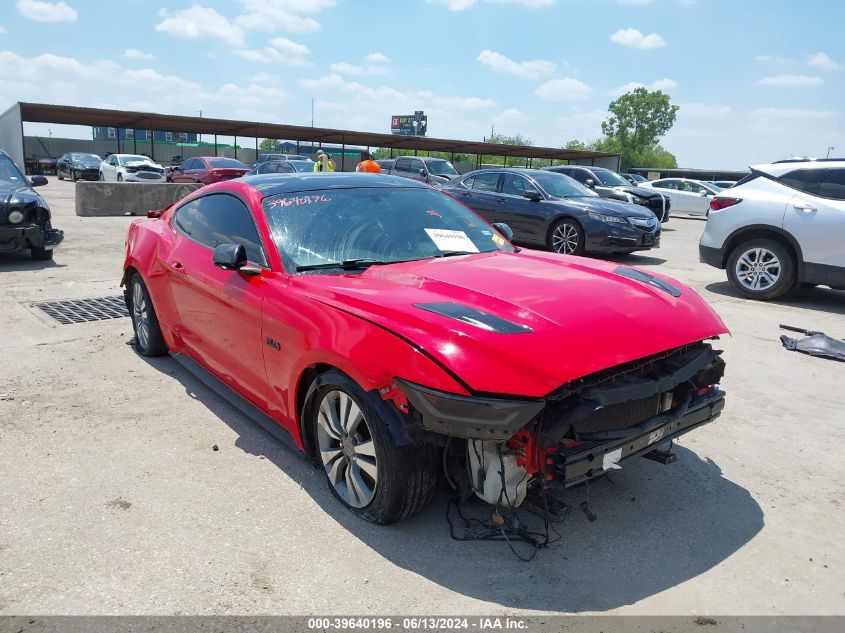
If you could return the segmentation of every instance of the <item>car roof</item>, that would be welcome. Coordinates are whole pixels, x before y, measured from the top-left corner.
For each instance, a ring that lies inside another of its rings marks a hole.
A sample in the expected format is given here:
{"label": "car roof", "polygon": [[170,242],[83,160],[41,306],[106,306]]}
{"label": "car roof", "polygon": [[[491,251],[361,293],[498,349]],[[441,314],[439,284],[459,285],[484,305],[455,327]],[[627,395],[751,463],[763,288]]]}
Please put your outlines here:
{"label": "car roof", "polygon": [[239,180],[258,190],[265,197],[287,193],[330,189],[335,188],[393,187],[431,189],[428,185],[411,179],[374,173],[346,172],[301,172],[297,174],[265,174],[248,176]]}
{"label": "car roof", "polygon": [[832,168],[845,168],[845,160],[790,160],[750,166],[752,171],[761,172],[777,177],[796,170],[806,170]]}

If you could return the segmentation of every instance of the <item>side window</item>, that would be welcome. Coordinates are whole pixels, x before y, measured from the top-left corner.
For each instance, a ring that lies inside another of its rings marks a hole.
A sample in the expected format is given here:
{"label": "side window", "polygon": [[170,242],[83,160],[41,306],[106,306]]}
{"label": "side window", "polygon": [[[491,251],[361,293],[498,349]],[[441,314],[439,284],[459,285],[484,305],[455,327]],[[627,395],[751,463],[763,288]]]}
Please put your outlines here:
{"label": "side window", "polygon": [[113,166],[118,166],[118,159],[113,155],[109,157],[109,164]]}
{"label": "side window", "polygon": [[196,159],[190,159],[186,161],[181,165],[182,171],[185,171],[198,168]]}
{"label": "side window", "polygon": [[212,194],[193,200],[178,209],[173,222],[178,229],[193,240],[212,249],[221,244],[228,243],[238,243],[244,246],[248,261],[263,266],[267,265],[259,236],[251,214],[241,201],[232,196],[224,194]]}
{"label": "side window", "polygon": [[585,184],[588,179],[592,179],[596,184],[600,184],[599,183],[593,174],[585,170],[581,169],[575,169],[564,173],[573,178],[580,183]]}
{"label": "side window", "polygon": [[405,158],[401,158],[396,161],[394,168],[397,171],[402,171],[406,172],[410,171],[410,159]]}
{"label": "side window", "polygon": [[471,176],[462,180],[460,184],[467,188],[473,188],[475,179],[475,176]]}
{"label": "side window", "polygon": [[522,176],[515,174],[505,174],[503,180],[502,189],[502,193],[517,196],[521,196],[526,189],[532,189],[528,182]]}
{"label": "side window", "polygon": [[415,159],[410,160],[410,171],[415,174],[418,174],[420,170],[425,168],[424,164],[421,160]]}
{"label": "side window", "polygon": [[482,173],[476,175],[473,185],[473,190],[492,192],[496,191],[499,176],[499,172],[492,172],[490,173]]}
{"label": "side window", "polygon": [[820,185],[819,194],[822,197],[838,200],[845,200],[845,169],[840,168],[827,170],[826,174]]}
{"label": "side window", "polygon": [[668,182],[668,181],[659,180],[651,182],[651,186],[655,188],[665,189],[669,189]]}
{"label": "side window", "polygon": [[813,195],[819,195],[820,183],[826,177],[828,170],[819,169],[813,170],[805,170],[797,170],[790,172],[779,178],[779,182],[786,186],[799,191]]}

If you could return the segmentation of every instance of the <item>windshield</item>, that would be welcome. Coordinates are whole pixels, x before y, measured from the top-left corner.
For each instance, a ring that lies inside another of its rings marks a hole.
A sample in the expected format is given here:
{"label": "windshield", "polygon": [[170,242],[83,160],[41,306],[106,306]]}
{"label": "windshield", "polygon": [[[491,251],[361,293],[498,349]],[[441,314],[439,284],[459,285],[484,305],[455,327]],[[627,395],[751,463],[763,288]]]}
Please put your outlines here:
{"label": "windshield", "polygon": [[384,263],[424,259],[458,253],[513,251],[512,247],[484,221],[452,198],[431,188],[379,187],[375,188],[333,189],[281,194],[265,198],[263,204],[274,241],[287,268],[292,269],[363,259]]}
{"label": "windshield", "polygon": [[592,170],[594,175],[598,180],[600,185],[611,186],[629,186],[632,184],[616,173],[609,170],[597,169]]}
{"label": "windshield", "polygon": [[598,195],[590,189],[568,176],[554,172],[544,172],[538,171],[531,175],[537,182],[549,195],[560,198],[575,197],[594,197]]}
{"label": "windshield", "polygon": [[0,186],[8,188],[19,188],[28,186],[28,183],[12,161],[6,156],[0,154]]}
{"label": "windshield", "polygon": [[89,162],[101,162],[102,159],[98,156],[93,154],[78,153],[74,153],[70,155],[72,161]]}
{"label": "windshield", "polygon": [[427,164],[429,172],[436,175],[458,175],[458,173],[451,163],[445,160],[437,160],[435,161],[429,161]]}
{"label": "windshield", "polygon": [[297,172],[309,172],[313,171],[314,162],[310,160],[294,160],[289,163]]}
{"label": "windshield", "polygon": [[119,157],[121,163],[140,161],[152,162],[151,159],[145,156],[133,155],[126,155]]}
{"label": "windshield", "polygon": [[209,158],[208,161],[209,165],[214,168],[226,168],[247,169],[246,165],[238,160],[225,158]]}

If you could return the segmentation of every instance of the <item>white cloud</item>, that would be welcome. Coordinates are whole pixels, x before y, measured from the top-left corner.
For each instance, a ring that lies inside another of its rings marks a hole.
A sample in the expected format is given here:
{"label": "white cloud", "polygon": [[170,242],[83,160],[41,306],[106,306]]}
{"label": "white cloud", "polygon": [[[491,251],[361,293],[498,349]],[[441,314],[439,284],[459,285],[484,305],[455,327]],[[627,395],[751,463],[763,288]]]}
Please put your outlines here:
{"label": "white cloud", "polygon": [[610,40],[621,45],[641,49],[651,49],[663,47],[666,43],[664,39],[659,35],[655,33],[644,35],[639,30],[632,28],[622,29],[615,32],[610,36]]}
{"label": "white cloud", "polygon": [[370,54],[365,57],[365,61],[371,63],[386,63],[390,61],[388,57],[383,54],[379,52],[375,52]]}
{"label": "white cloud", "polygon": [[761,85],[784,86],[809,86],[823,84],[823,78],[815,76],[788,74],[780,74],[782,75],[768,76],[761,79],[756,83]]}
{"label": "white cloud", "polygon": [[7,31],[3,26],[0,26],[0,34],[4,34],[8,32]]}
{"label": "white cloud", "polygon": [[359,75],[382,75],[387,74],[388,70],[382,66],[372,64],[356,65],[344,62],[339,62],[337,63],[333,63],[329,66],[333,72],[341,74]]}
{"label": "white cloud", "polygon": [[494,121],[500,123],[515,121],[519,121],[526,120],[527,117],[519,110],[515,108],[509,108],[494,117]]}
{"label": "white cloud", "polygon": [[724,116],[730,114],[732,110],[731,106],[723,104],[715,103],[688,102],[679,104],[680,109],[679,111],[682,116],[694,116],[701,117]]}
{"label": "white cloud", "polygon": [[310,52],[308,46],[280,37],[269,40],[269,45],[258,49],[235,49],[234,53],[247,60],[262,63],[277,63],[290,66],[301,67],[310,66],[311,62],[307,58]]}
{"label": "white cloud", "polygon": [[242,29],[212,8],[206,8],[194,3],[190,8],[172,12],[166,9],[159,10],[159,15],[164,18],[156,27],[157,31],[167,33],[175,37],[180,37],[190,39],[197,39],[203,37],[216,37],[232,45],[239,46],[243,44],[244,35]]}
{"label": "white cloud", "polygon": [[250,80],[251,83],[266,84],[277,84],[281,81],[279,76],[262,71],[260,71],[253,76]]}
{"label": "white cloud", "polygon": [[568,78],[561,79],[553,79],[546,82],[540,86],[534,91],[536,95],[548,101],[565,101],[585,99],[589,97],[592,93],[592,88],[586,84],[576,79]]}
{"label": "white cloud", "polygon": [[556,0],[425,0],[429,3],[441,5],[452,11],[460,11],[468,9],[474,6],[480,1],[495,4],[514,4],[523,6],[527,8],[542,8],[555,4]]}
{"label": "white cloud", "polygon": [[656,0],[617,0],[618,4],[627,5],[645,5],[653,3]]}
{"label": "white cloud", "polygon": [[477,60],[484,65],[496,72],[512,74],[531,79],[536,79],[542,76],[553,74],[556,68],[556,64],[550,61],[544,60],[533,60],[521,62],[517,62],[497,52],[489,50],[482,50],[478,55]]}
{"label": "white cloud", "polygon": [[122,56],[131,59],[135,59],[154,60],[155,58],[154,54],[144,52],[137,49],[126,49]]}
{"label": "white cloud", "polygon": [[792,59],[780,56],[764,55],[758,55],[754,60],[760,63],[787,64],[794,63],[794,60]]}
{"label": "white cloud", "polygon": [[823,52],[819,52],[810,56],[807,61],[807,65],[823,70],[835,71],[839,69],[840,65]]}
{"label": "white cloud", "polygon": [[36,21],[49,22],[73,22],[77,20],[78,16],[77,11],[63,1],[53,2],[42,0],[17,0],[16,5],[19,13],[25,17]]}
{"label": "white cloud", "polygon": [[270,31],[282,30],[293,33],[310,33],[318,30],[322,27],[319,22],[306,14],[316,13],[335,5],[335,0],[309,0],[305,2],[298,0],[240,0],[246,12],[236,18],[234,23],[243,28]]}
{"label": "white cloud", "polygon": [[611,96],[617,97],[632,91],[638,88],[644,87],[650,91],[658,91],[667,92],[677,87],[678,83],[669,78],[654,80],[651,84],[646,85],[638,82],[630,82],[612,89],[608,92]]}

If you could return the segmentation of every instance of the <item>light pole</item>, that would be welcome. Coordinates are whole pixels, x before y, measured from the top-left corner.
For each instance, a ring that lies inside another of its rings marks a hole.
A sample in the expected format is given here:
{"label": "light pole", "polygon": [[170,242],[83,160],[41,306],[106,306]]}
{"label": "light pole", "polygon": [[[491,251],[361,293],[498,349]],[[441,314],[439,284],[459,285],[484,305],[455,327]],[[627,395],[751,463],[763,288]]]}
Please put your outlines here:
{"label": "light pole", "polygon": [[[202,141],[201,133],[199,133],[198,136],[198,140],[197,144],[198,146],[201,145]],[[203,112],[201,108],[198,112],[200,118],[202,118],[202,116]]]}
{"label": "light pole", "polygon": [[831,146],[830,145],[827,149],[827,156],[825,157],[829,158],[831,150],[835,149],[835,147]]}

